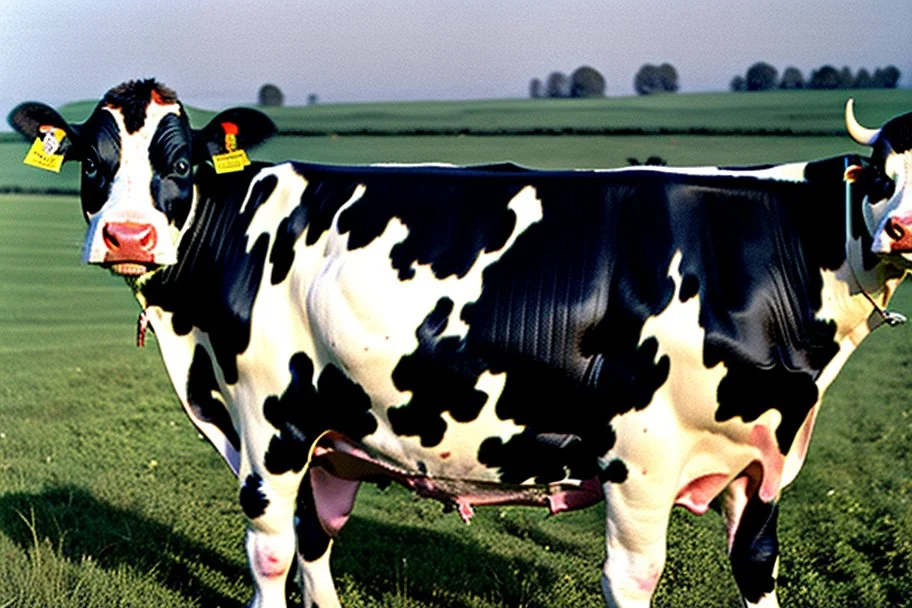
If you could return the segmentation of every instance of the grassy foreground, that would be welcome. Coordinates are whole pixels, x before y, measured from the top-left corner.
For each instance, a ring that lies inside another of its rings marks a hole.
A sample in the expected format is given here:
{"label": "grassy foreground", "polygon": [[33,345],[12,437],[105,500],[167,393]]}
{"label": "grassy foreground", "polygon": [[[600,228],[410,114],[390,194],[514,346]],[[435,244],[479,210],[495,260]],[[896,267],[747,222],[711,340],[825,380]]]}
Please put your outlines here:
{"label": "grassy foreground", "polygon": [[[180,412],[152,338],[143,351],[134,347],[137,308],[122,281],[78,264],[84,226],[75,196],[0,195],[0,608],[112,606],[240,607],[249,599],[250,587],[242,546],[243,525],[234,478]],[[827,396],[804,471],[782,497],[780,598],[785,607],[912,607],[912,328],[876,331],[845,368]],[[602,607],[598,579],[604,548],[602,508],[553,517],[529,508],[482,508],[469,527],[435,502],[418,500],[401,489],[363,489],[353,517],[335,545],[333,566],[345,606],[441,607]],[[631,156],[661,155],[674,164],[743,164],[821,157],[851,149],[847,137],[761,138],[659,135],[648,137],[347,137],[279,138],[259,151],[264,158],[294,157],[333,162],[440,160],[465,163],[510,159],[534,166],[615,166]],[[728,569],[721,520],[714,512],[700,518],[677,510],[672,519],[668,562],[654,604],[663,607],[734,607],[740,604]],[[76,186],[75,172],[57,176],[15,169],[25,151],[24,145],[0,142],[0,183],[29,187]],[[912,289],[902,288],[894,303],[898,311],[912,312]]]}
{"label": "grassy foreground", "polygon": [[[143,351],[133,347],[137,309],[120,280],[77,264],[82,228],[74,198],[0,196],[0,365],[0,587],[5,593],[0,606],[242,606],[250,590],[241,544],[243,520],[236,502],[236,484],[207,443],[198,437],[176,404],[153,342]],[[876,332],[847,367],[828,396],[805,470],[783,499],[782,600],[792,606],[904,606],[912,595],[912,465],[907,452],[912,433],[909,369],[912,365],[912,336],[903,328]],[[434,502],[418,500],[398,489],[364,488],[353,519],[336,544],[334,565],[347,606],[601,606],[597,570],[603,556],[602,508],[550,518],[542,511],[523,508],[484,508],[469,527]],[[678,511],[673,518],[668,566],[656,599],[656,606],[738,606],[728,569],[720,520],[714,513],[700,518]],[[897,309],[912,310],[912,295],[906,289],[897,296]]]}

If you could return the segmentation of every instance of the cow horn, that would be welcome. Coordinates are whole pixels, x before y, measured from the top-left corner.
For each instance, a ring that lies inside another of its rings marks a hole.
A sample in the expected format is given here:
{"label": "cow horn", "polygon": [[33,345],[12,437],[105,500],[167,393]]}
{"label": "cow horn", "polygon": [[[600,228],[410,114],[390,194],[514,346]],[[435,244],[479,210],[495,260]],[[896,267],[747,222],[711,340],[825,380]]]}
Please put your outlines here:
{"label": "cow horn", "polygon": [[880,133],[880,130],[869,129],[859,124],[854,115],[854,99],[850,98],[846,103],[845,112],[845,118],[847,130],[854,141],[861,145],[869,146],[875,141]]}

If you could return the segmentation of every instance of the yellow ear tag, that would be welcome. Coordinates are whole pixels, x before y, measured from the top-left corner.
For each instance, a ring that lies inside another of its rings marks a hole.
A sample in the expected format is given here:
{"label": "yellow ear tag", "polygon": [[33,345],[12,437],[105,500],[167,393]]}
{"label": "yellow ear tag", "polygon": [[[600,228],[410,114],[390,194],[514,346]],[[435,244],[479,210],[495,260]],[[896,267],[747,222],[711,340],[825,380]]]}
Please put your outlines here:
{"label": "yellow ear tag", "polygon": [[225,173],[242,171],[247,166],[251,163],[244,150],[235,150],[237,151],[215,155],[212,158],[216,173],[220,174]]}
{"label": "yellow ear tag", "polygon": [[59,173],[64,159],[64,154],[58,152],[65,137],[65,133],[62,129],[43,126],[39,129],[45,133],[44,138],[36,137],[25,158],[22,163],[41,169]]}
{"label": "yellow ear tag", "polygon": [[225,132],[225,148],[227,152],[222,154],[212,155],[215,170],[217,174],[242,171],[247,166],[251,164],[251,162],[243,149],[237,149],[237,137],[238,127],[233,123],[226,122],[221,124]]}

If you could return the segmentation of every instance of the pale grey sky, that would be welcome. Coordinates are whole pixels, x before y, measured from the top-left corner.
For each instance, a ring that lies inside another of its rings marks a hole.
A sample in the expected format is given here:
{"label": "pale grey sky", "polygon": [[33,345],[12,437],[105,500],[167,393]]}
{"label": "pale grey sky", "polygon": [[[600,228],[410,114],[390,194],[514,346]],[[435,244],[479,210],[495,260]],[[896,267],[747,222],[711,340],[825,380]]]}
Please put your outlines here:
{"label": "pale grey sky", "polygon": [[792,64],[806,74],[823,63],[871,70],[893,63],[902,71],[901,86],[912,84],[912,33],[909,0],[508,0],[0,0],[0,114],[3,118],[17,102],[33,98],[56,105],[70,100],[98,98],[110,87],[126,79],[154,76],[175,89],[186,103],[216,109],[234,103],[254,103],[259,86],[270,81],[284,90],[288,105],[303,104],[312,92],[324,102],[525,97],[530,79],[558,70],[568,73],[586,63],[605,75],[608,95],[631,95],[633,75],[642,64],[668,62],[677,68],[682,91],[725,90],[732,77],[761,59],[781,70]]}

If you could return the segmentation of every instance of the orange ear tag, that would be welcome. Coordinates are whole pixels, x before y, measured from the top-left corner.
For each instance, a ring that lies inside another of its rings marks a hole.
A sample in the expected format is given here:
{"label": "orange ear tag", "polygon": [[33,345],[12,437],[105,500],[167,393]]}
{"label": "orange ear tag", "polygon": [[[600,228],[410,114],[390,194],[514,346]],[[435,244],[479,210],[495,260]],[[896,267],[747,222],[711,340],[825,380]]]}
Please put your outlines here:
{"label": "orange ear tag", "polygon": [[44,138],[36,137],[23,161],[24,164],[45,170],[59,173],[64,159],[64,154],[58,153],[66,134],[62,129],[47,125],[41,125],[38,130],[44,134]]}
{"label": "orange ear tag", "polygon": [[236,124],[229,122],[223,122],[222,126],[225,133],[225,148],[227,152],[222,154],[212,155],[215,170],[218,174],[241,171],[251,163],[244,150],[237,148],[237,140],[238,128]]}
{"label": "orange ear tag", "polygon": [[844,181],[850,183],[854,183],[858,181],[863,175],[865,170],[862,166],[856,165],[851,165],[845,170],[844,177]]}

